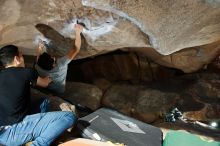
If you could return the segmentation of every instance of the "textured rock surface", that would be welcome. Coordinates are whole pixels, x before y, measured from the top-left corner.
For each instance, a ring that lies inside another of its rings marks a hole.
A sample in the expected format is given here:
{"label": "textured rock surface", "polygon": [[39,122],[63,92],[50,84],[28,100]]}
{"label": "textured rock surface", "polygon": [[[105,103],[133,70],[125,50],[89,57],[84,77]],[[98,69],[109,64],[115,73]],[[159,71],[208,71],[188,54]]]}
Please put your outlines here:
{"label": "textured rock surface", "polygon": [[[87,81],[92,82],[98,78],[104,78],[112,82],[119,81],[126,81],[135,83],[143,81],[147,81],[158,80],[166,78],[175,76],[175,70],[169,69],[166,68],[154,63],[151,61],[146,57],[138,55],[135,53],[115,52],[115,53],[94,57],[96,58],[80,63],[81,67],[80,68],[86,82]],[[71,64],[70,67],[72,67]]]}
{"label": "textured rock surface", "polygon": [[217,18],[220,16],[220,5],[218,0],[211,1],[209,0],[196,0],[178,1],[178,2],[171,0],[162,1],[148,0],[134,0],[130,1],[122,0],[81,0],[85,6],[89,6],[100,9],[109,11],[119,15],[128,19],[139,27],[143,32],[149,36],[150,42],[153,48],[162,54],[167,55],[179,50],[190,47],[202,45],[214,42],[220,39],[220,20],[215,18]]}
{"label": "textured rock surface", "polygon": [[[169,55],[162,55],[156,52],[154,49],[150,48],[148,48],[136,49],[132,48],[126,50],[139,52],[139,55],[148,57],[155,62],[163,66],[180,69],[186,73],[189,73],[194,72],[202,68],[207,65],[211,62],[220,55],[220,43],[218,40],[217,42],[201,46],[197,47],[188,48],[174,53]],[[220,60],[216,59],[215,64],[217,64],[220,62],[218,61]]]}
{"label": "textured rock surface", "polygon": [[135,117],[148,123],[154,122],[159,119],[163,117],[165,113],[169,112],[170,109],[177,107],[184,113],[184,117],[190,120],[208,121],[213,120],[219,120],[220,116],[219,107],[220,109],[220,96],[219,92],[220,86],[220,79],[218,75],[214,74],[208,74],[204,73],[206,74],[189,75],[173,80],[166,80],[158,82],[151,83],[144,86],[128,85],[123,84],[117,85],[113,85],[105,94],[102,100],[102,104],[106,106],[114,108],[128,115]]}
{"label": "textured rock surface", "polygon": [[139,92],[137,101],[136,106],[133,112],[133,116],[139,119],[148,123],[154,122],[156,120],[162,117],[163,117],[164,113],[165,113],[170,110],[170,108],[174,107],[176,103],[179,98],[179,95],[175,93],[171,93],[153,89],[146,89],[145,87],[145,89]]}
{"label": "textured rock surface", "polygon": [[141,88],[137,86],[123,85],[114,85],[106,92],[102,100],[102,104],[108,107],[110,107],[118,110],[128,115],[132,115],[131,114],[136,105],[135,102],[136,104],[138,89]]}
{"label": "textured rock surface", "polygon": [[220,80],[219,78],[215,78],[213,73],[213,77],[208,79],[206,78],[205,80],[203,77],[199,78],[199,81],[194,84],[189,88],[188,92],[193,98],[197,100],[197,102],[203,103],[205,105],[201,110],[197,111],[189,111],[185,113],[185,117],[186,117],[189,119],[193,120],[208,121],[214,119],[219,119],[220,117],[220,89]]}
{"label": "textured rock surface", "polygon": [[107,91],[102,100],[102,104],[109,107],[116,109],[126,114],[134,117],[138,119],[146,122],[149,123],[153,122],[158,119],[165,113],[169,111],[169,109],[173,107],[179,97],[177,94],[166,92],[161,91],[147,88],[147,86],[137,86],[125,85],[121,84],[123,85],[115,85],[113,86]]}
{"label": "textured rock surface", "polygon": [[216,43],[211,44],[198,47],[191,48],[179,51],[170,55],[171,57],[171,61],[173,65],[174,68],[177,68],[182,70],[187,73],[194,72],[198,70],[208,64],[212,61],[219,55],[220,55],[220,42],[216,42]]}
{"label": "textured rock surface", "polygon": [[101,100],[102,95],[102,91],[100,89],[93,85],[82,83],[78,83],[76,82],[72,83],[68,82],[66,86],[66,90],[63,98],[72,103],[76,104],[78,103],[84,106],[86,106],[93,110],[99,109]]}
{"label": "textured rock surface", "polygon": [[107,91],[102,100],[102,104],[108,107],[110,107],[118,110],[126,114],[134,117],[140,120],[144,121],[148,123],[154,122],[154,121],[159,119],[162,115],[163,114],[169,111],[169,109],[173,107],[179,97],[179,95],[178,94],[161,91],[157,89],[152,89],[146,86],[142,86],[120,85],[114,85],[108,90]]}
{"label": "textured rock surface", "polygon": [[215,57],[217,58],[211,63],[207,66],[208,71],[209,70],[217,73],[220,74],[220,56],[217,56],[219,57]]}
{"label": "textured rock surface", "polygon": [[[105,106],[113,108],[128,115],[148,123],[153,123],[157,126],[169,129],[184,129],[191,132],[212,137],[213,138],[219,139],[219,130],[209,129],[200,125],[191,123],[184,123],[179,121],[174,123],[164,123],[163,119],[165,114],[175,107],[184,113],[184,118],[194,121],[196,120],[208,123],[213,120],[220,122],[220,91],[219,93],[220,85],[220,78],[218,74],[203,72],[204,73],[191,74],[185,75],[177,78],[164,80],[155,82],[149,82],[144,85],[140,85],[119,83],[117,84],[110,83],[106,80],[102,79],[95,80],[97,85],[103,87],[104,94],[103,96],[101,90],[93,85],[78,83],[73,83],[67,85],[68,89],[66,94],[67,98],[66,99],[71,101],[74,103],[76,102],[94,109],[96,109],[101,106]],[[57,99],[52,97],[54,110],[59,110],[60,103],[66,102],[59,98]],[[36,97],[45,97],[46,95],[35,91],[31,93]]]}
{"label": "textured rock surface", "polygon": [[[59,55],[63,55],[66,51],[72,47],[74,40],[72,25],[76,18],[87,25],[87,33],[83,33],[86,39],[83,44],[82,50],[79,57],[82,58],[108,52],[123,47],[137,47],[148,46],[148,38],[135,26],[128,21],[118,16],[108,12],[83,7],[80,0],[64,0],[66,1],[59,0],[55,1],[49,0],[41,0],[40,2],[32,0],[16,1],[18,0],[2,0],[0,3],[0,44],[2,45],[11,43],[20,46],[25,54],[34,54],[37,40],[35,40],[38,35],[42,34],[51,41],[53,49],[58,50]],[[38,24],[44,24],[42,25],[36,25]]]}
{"label": "textured rock surface", "polygon": [[[85,28],[82,48],[77,58],[84,58],[98,55],[110,52],[120,48],[126,48],[124,47],[134,48],[142,54],[149,57],[154,61],[162,65],[180,69],[186,72],[192,72],[198,70],[211,61],[219,54],[220,27],[220,4],[218,0],[196,0],[178,1],[168,0],[164,1],[146,0],[131,0],[127,1],[123,0],[64,0],[66,1],[59,0],[55,1],[51,0],[41,0],[40,2],[32,0],[0,0],[0,46],[7,44],[13,44],[18,45],[25,54],[35,54],[35,50],[38,38],[43,38],[48,44],[49,52],[57,56],[62,56],[74,45],[74,38],[72,26],[76,21],[76,19],[85,24]],[[166,56],[160,54],[171,54]],[[43,35],[46,39],[39,35]]]}

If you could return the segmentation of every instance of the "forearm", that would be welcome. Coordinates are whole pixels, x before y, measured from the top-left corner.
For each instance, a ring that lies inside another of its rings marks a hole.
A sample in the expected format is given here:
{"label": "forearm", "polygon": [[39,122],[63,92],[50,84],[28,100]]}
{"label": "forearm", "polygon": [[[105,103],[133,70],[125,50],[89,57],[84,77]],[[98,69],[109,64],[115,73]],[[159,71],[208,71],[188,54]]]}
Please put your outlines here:
{"label": "forearm", "polygon": [[69,60],[70,58],[71,60],[75,58],[75,57],[78,53],[80,51],[81,45],[81,37],[80,33],[76,33],[75,43],[73,47],[68,53]]}
{"label": "forearm", "polygon": [[81,45],[81,33],[83,29],[83,27],[77,24],[75,26],[74,24],[75,30],[75,43],[73,48],[69,50],[71,51],[68,52],[68,56],[70,60],[71,58],[71,60],[75,58],[75,57],[78,53],[80,51]]}
{"label": "forearm", "polygon": [[39,56],[43,53],[43,49],[44,45],[43,41],[40,40],[39,43],[38,48],[36,50],[36,62],[38,60]]}
{"label": "forearm", "polygon": [[40,47],[38,47],[36,51],[36,61],[37,61],[42,52],[41,51]]}
{"label": "forearm", "polygon": [[75,42],[75,46],[77,53],[78,53],[81,47],[81,36],[79,32],[77,33],[76,34]]}
{"label": "forearm", "polygon": [[52,80],[48,77],[43,77],[45,78],[39,77],[38,77],[36,85],[42,87],[46,88],[49,84],[51,81]]}

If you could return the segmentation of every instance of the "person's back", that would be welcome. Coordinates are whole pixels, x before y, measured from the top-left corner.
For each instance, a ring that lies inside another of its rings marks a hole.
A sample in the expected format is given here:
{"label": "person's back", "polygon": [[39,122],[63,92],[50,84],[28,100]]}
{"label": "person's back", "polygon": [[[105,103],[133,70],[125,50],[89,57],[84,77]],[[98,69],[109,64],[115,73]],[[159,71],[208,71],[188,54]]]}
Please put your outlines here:
{"label": "person's back", "polygon": [[[48,86],[47,88],[52,91],[59,94],[64,92],[65,90],[66,80],[68,65],[71,61],[67,56],[65,56],[61,58],[58,58],[55,65],[51,70],[47,70],[42,67],[42,65],[39,65],[39,61],[38,62],[35,66],[35,68],[41,77],[49,76],[52,80],[52,81]],[[39,57],[38,61],[39,60],[41,60],[41,57],[44,56],[45,53],[44,53]]]}
{"label": "person's back", "polygon": [[[30,69],[26,68],[15,67],[11,67],[5,69],[0,72],[0,116],[1,116],[0,120],[0,124],[1,126],[10,125],[21,121],[26,115],[30,113],[30,83],[32,83],[36,82],[38,76],[37,73]],[[32,77],[29,75],[33,75]]]}
{"label": "person's back", "polygon": [[81,38],[80,34],[82,31],[82,26],[78,25],[75,26],[76,32],[75,30],[76,34],[75,47],[74,47],[70,50],[66,56],[57,59],[57,60],[49,54],[45,52],[42,51],[43,44],[40,44],[38,48],[37,58],[37,62],[35,66],[35,68],[38,72],[40,76],[44,77],[45,76],[50,76],[50,77],[52,80],[48,87],[49,90],[54,92],[60,94],[64,93],[65,89],[67,72],[68,68],[68,64],[73,60],[78,53],[80,49],[81,45]]}

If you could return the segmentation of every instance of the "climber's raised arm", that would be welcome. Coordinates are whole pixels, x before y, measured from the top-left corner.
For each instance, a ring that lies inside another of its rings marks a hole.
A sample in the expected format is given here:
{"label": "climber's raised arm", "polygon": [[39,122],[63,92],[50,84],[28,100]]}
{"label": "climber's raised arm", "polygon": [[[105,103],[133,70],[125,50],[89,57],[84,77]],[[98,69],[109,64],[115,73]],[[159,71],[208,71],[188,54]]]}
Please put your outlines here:
{"label": "climber's raised arm", "polygon": [[69,50],[71,51],[68,52],[68,58],[72,60],[73,59],[74,59],[76,55],[77,55],[80,50],[81,46],[81,33],[83,29],[83,26],[79,25],[80,24],[76,24],[74,25],[75,31],[75,43],[73,48]]}

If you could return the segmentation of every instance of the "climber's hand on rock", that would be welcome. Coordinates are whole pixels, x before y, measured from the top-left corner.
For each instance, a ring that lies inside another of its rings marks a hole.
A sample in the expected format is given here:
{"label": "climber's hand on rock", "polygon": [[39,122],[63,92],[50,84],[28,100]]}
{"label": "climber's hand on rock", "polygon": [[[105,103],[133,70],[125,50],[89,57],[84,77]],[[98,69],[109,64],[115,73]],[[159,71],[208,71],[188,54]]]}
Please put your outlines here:
{"label": "climber's hand on rock", "polygon": [[40,38],[38,45],[38,50],[39,52],[43,52],[43,50],[45,46],[44,47],[44,43]]}

